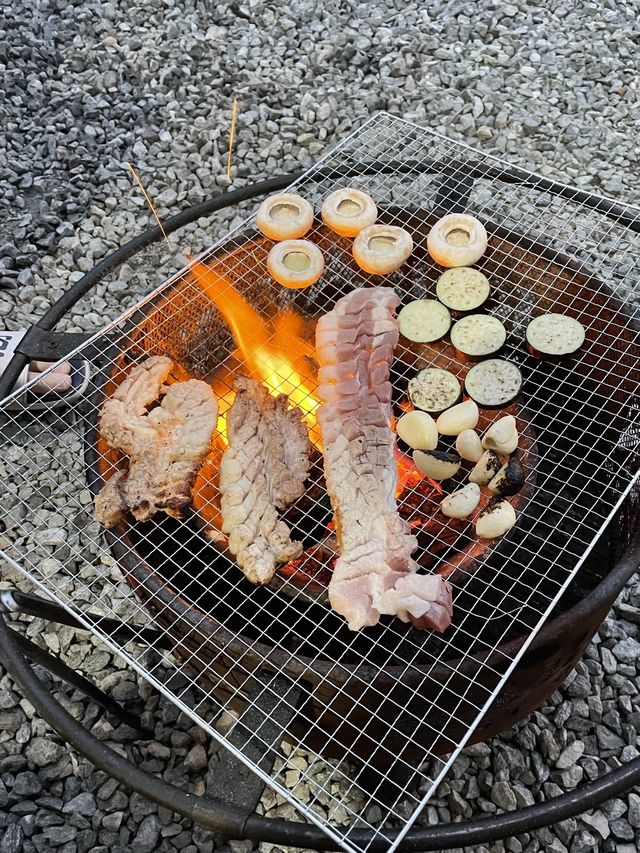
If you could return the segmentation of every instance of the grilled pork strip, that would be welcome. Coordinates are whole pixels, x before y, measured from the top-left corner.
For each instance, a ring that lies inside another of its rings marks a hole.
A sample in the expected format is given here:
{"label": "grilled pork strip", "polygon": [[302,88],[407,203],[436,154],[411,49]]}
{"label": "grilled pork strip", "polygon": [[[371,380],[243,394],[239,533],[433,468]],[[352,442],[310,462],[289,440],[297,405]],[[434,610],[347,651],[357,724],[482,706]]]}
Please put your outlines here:
{"label": "grilled pork strip", "polygon": [[195,477],[208,451],[217,416],[217,403],[209,384],[193,379],[173,384],[167,389],[161,404],[147,413],[147,407],[158,399],[163,385],[174,364],[166,357],[152,357],[132,370],[110,399],[105,402],[100,419],[100,432],[111,446],[121,450],[129,456],[128,471],[115,474],[103,487],[95,502],[95,516],[106,528],[119,524],[128,510],[138,520],[148,520],[159,510],[178,517],[190,501],[192,488]]}
{"label": "grilled pork strip", "polygon": [[396,502],[397,469],[394,452],[396,439],[390,427],[391,403],[390,365],[399,333],[395,312],[399,299],[390,287],[356,289],[338,301],[332,310],[317,321],[316,350],[320,365],[318,393],[322,401],[317,414],[323,438],[325,478],[335,516],[337,538],[340,552],[329,587],[329,597],[332,608],[346,618],[349,628],[354,631],[377,623],[381,614],[393,615],[422,629],[444,630],[451,621],[451,587],[439,576],[417,575],[418,565],[411,557],[417,545],[408,525],[398,514]]}
{"label": "grilled pork strip", "polygon": [[259,382],[240,376],[235,382],[236,396],[227,416],[227,432],[229,445],[223,456],[220,468],[221,511],[223,520],[222,531],[229,535],[228,546],[246,577],[255,584],[267,584],[275,572],[276,565],[298,557],[302,552],[302,544],[291,540],[289,528],[278,516],[277,509],[284,509],[304,493],[304,482],[309,472],[309,438],[299,408],[289,409],[286,397],[273,398]]}

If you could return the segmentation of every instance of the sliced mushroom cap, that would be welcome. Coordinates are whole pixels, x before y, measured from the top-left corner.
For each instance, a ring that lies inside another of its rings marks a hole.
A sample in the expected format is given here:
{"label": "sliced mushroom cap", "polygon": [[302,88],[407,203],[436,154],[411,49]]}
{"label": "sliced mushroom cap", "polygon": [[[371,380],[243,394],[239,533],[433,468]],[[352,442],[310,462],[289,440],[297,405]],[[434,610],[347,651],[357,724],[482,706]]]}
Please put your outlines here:
{"label": "sliced mushroom cap", "polygon": [[429,253],[435,262],[448,268],[469,266],[477,261],[484,254],[487,244],[487,235],[484,226],[475,218],[466,214],[449,214],[438,221],[431,230],[427,238],[427,245]]}
{"label": "sliced mushroom cap", "polygon": [[284,193],[268,197],[260,206],[256,215],[256,226],[268,238],[276,241],[296,239],[301,237],[309,231],[313,224],[313,209],[309,203],[297,194],[289,193]]}
{"label": "sliced mushroom cap", "polygon": [[321,276],[324,270],[324,260],[320,249],[314,244],[306,240],[286,240],[274,245],[267,258],[267,266],[270,274],[276,281],[285,287],[298,289],[307,287],[316,282]]}
{"label": "sliced mushroom cap", "polygon": [[399,227],[379,224],[375,224],[363,229],[356,237],[353,244],[353,256],[356,262],[365,271],[374,275],[386,275],[398,269],[407,259],[413,250],[413,239],[407,231]]}
{"label": "sliced mushroom cap", "polygon": [[333,231],[342,236],[355,237],[365,228],[375,223],[377,216],[377,208],[372,198],[363,192],[353,188],[343,188],[330,193],[322,204],[321,213],[324,224]]}

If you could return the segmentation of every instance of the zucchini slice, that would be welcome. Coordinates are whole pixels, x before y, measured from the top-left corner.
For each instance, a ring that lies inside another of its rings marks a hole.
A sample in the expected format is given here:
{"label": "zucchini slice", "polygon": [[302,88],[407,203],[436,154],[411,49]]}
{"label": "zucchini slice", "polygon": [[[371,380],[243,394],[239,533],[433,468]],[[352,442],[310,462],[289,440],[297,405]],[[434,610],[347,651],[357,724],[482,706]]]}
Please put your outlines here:
{"label": "zucchini slice", "polygon": [[424,368],[408,382],[408,392],[412,403],[417,408],[432,414],[438,414],[459,402],[461,398],[461,387],[460,382],[454,374],[441,368]]}
{"label": "zucchini slice", "polygon": [[473,366],[467,374],[465,381],[465,392],[479,405],[486,408],[499,408],[511,403],[519,395],[522,384],[522,375],[518,367],[511,362],[503,359],[488,359]]}
{"label": "zucchini slice", "polygon": [[437,300],[427,299],[420,299],[409,303],[401,309],[398,315],[399,328],[402,335],[412,341],[420,343],[430,343],[441,339],[449,331],[451,324],[451,316],[449,310]]}
{"label": "zucchini slice", "polygon": [[478,270],[468,267],[456,267],[447,270],[438,280],[436,287],[436,294],[439,300],[455,315],[463,315],[478,309],[485,303],[489,296],[490,290],[489,282],[485,275]]}
{"label": "zucchini slice", "polygon": [[538,359],[559,358],[570,355],[578,351],[584,343],[585,337],[585,329],[579,321],[569,316],[558,313],[549,313],[533,319],[529,324],[526,331],[527,348],[530,354]]}
{"label": "zucchini slice", "polygon": [[457,357],[463,361],[478,360],[495,354],[502,348],[506,339],[506,330],[502,322],[493,316],[482,314],[471,314],[457,321],[451,330],[451,341],[456,351]]}

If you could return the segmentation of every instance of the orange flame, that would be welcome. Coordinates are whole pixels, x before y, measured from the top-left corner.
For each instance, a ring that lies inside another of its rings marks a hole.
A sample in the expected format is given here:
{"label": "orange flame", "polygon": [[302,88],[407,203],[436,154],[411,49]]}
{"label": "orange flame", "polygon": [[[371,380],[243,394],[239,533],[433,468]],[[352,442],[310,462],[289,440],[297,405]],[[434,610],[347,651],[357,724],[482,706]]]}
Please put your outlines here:
{"label": "orange flame", "polygon": [[[249,372],[258,377],[273,396],[284,395],[301,410],[309,431],[311,441],[321,450],[321,440],[316,414],[320,402],[316,395],[317,383],[315,372],[307,359],[314,351],[301,337],[302,320],[290,311],[282,313],[269,325],[228,281],[207,265],[195,259],[191,265],[197,284],[222,313],[232,333],[242,360]],[[220,406],[218,427],[222,440],[226,445],[226,412],[234,399],[231,383],[223,382],[224,394],[220,394],[221,387],[213,386]]]}

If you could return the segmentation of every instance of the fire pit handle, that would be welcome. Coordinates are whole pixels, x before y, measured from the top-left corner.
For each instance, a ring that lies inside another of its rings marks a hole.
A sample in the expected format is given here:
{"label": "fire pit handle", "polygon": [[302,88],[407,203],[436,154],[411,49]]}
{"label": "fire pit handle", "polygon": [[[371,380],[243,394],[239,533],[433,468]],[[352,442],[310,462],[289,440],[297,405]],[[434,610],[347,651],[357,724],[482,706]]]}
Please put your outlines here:
{"label": "fire pit handle", "polygon": [[[142,770],[112,750],[84,729],[51,694],[38,678],[25,657],[4,614],[0,613],[0,661],[37,711],[61,737],[95,765],[132,790],[210,830],[219,832],[230,838],[243,839],[321,850],[339,850],[339,846],[317,827],[296,822],[262,817],[236,805],[211,798],[199,797],[186,793]],[[506,814],[438,827],[411,829],[398,848],[404,851],[435,851],[453,847],[478,845],[547,826],[579,814],[640,784],[640,757],[586,785],[547,802],[534,805]],[[354,830],[349,837],[354,843],[375,853],[386,849],[387,844],[368,830]]]}

